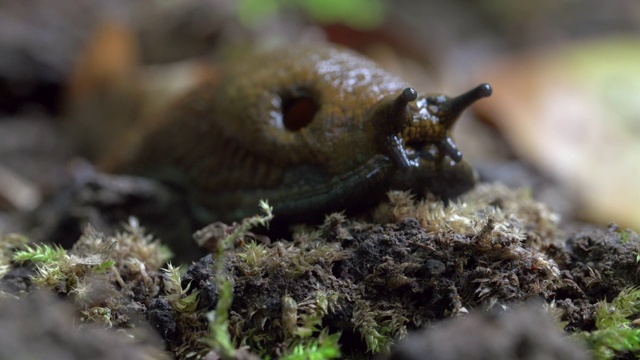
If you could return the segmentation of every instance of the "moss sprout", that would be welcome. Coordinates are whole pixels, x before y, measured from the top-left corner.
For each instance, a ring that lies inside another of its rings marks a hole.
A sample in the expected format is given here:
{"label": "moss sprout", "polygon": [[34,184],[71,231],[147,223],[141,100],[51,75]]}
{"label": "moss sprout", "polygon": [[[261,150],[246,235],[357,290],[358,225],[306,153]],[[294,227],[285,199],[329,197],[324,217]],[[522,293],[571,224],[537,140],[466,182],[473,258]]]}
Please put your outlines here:
{"label": "moss sprout", "polygon": [[182,280],[180,272],[180,267],[174,267],[170,262],[166,268],[161,269],[164,275],[163,279],[164,287],[166,294],[165,298],[166,298],[174,309],[180,313],[193,313],[196,309],[198,304],[199,290],[194,291],[189,294],[189,291],[191,286],[190,282],[184,289],[182,286]]}
{"label": "moss sprout", "polygon": [[388,310],[382,310],[372,309],[370,304],[365,301],[361,300],[356,302],[356,306],[353,315],[356,328],[359,331],[367,346],[367,350],[372,353],[388,352],[396,339],[400,339],[406,336],[407,332],[405,325],[408,319],[402,316],[397,315],[396,311]]}
{"label": "moss sprout", "polygon": [[29,261],[35,263],[43,263],[47,264],[56,262],[62,260],[68,256],[66,250],[57,245],[50,246],[46,244],[41,246],[37,244],[33,246],[26,244],[23,250],[16,251],[13,257],[14,261],[23,263]]}
{"label": "moss sprout", "polygon": [[393,191],[389,192],[389,202],[380,205],[375,214],[375,221],[381,223],[391,222],[396,223],[408,218],[416,218],[422,226],[430,232],[443,235],[452,231],[460,234],[479,233],[486,224],[487,219],[492,219],[495,229],[520,240],[524,239],[527,233],[536,233],[539,237],[554,238],[560,217],[544,205],[532,199],[527,189],[515,190],[499,185],[482,184],[456,201],[448,204],[429,198],[418,201],[410,192]]}
{"label": "moss sprout", "polygon": [[[256,226],[267,226],[273,217],[273,208],[265,201],[261,201],[259,205],[260,209],[264,212],[264,215],[256,215],[246,219],[229,235],[217,241],[214,254],[215,258],[214,281],[219,293],[219,298],[215,310],[207,313],[206,316],[209,323],[209,334],[201,340],[223,358],[226,359],[231,359],[235,357],[235,347],[231,338],[228,321],[230,308],[233,300],[233,284],[231,279],[225,272],[225,250],[238,239],[242,237],[252,228]],[[206,228],[193,235],[198,243],[198,237],[202,238],[207,237],[207,233]]]}
{"label": "moss sprout", "polygon": [[260,244],[252,240],[243,245],[244,251],[239,253],[238,257],[244,260],[244,263],[241,270],[242,270],[244,274],[253,276],[256,275],[260,275],[265,261],[267,260],[268,250],[264,245]]}
{"label": "moss sprout", "polygon": [[598,304],[596,311],[596,331],[578,333],[577,336],[585,340],[593,350],[594,354],[597,359],[612,359],[617,355],[624,353],[636,354],[640,353],[640,331],[634,321],[640,314],[640,288],[630,288],[623,290],[612,302],[603,301]]}
{"label": "moss sprout", "polygon": [[[69,251],[57,245],[34,245],[24,244],[20,250],[13,251],[12,259],[16,264],[31,263],[35,265],[35,273],[32,277],[33,283],[40,287],[49,289],[57,293],[72,296],[78,307],[81,323],[96,322],[108,327],[125,324],[128,318],[123,312],[130,300],[120,289],[126,291],[140,281],[151,295],[157,293],[158,287],[148,272],[157,270],[171,255],[158,241],[145,234],[144,229],[139,226],[136,219],[131,218],[122,231],[115,236],[106,236],[88,225],[80,238]],[[178,304],[186,308],[197,297],[189,295],[180,298]],[[26,242],[22,240],[16,243]]]}
{"label": "moss sprout", "polygon": [[[20,263],[29,262],[36,264],[36,275],[32,278],[36,284],[53,289],[58,292],[66,294],[77,292],[78,285],[83,284],[83,278],[91,274],[98,274],[106,272],[114,266],[115,262],[109,258],[115,244],[114,241],[102,242],[96,249],[96,253],[86,254],[71,254],[61,247],[56,245],[50,246],[46,244],[33,246],[25,245],[24,250],[16,251],[14,255],[13,260]],[[87,228],[84,236],[88,236],[98,234],[91,228]]]}
{"label": "moss sprout", "polygon": [[290,352],[279,358],[282,360],[321,360],[339,358],[341,355],[338,342],[340,335],[339,333],[329,334],[324,330],[317,338],[305,343],[301,343],[294,346]]}

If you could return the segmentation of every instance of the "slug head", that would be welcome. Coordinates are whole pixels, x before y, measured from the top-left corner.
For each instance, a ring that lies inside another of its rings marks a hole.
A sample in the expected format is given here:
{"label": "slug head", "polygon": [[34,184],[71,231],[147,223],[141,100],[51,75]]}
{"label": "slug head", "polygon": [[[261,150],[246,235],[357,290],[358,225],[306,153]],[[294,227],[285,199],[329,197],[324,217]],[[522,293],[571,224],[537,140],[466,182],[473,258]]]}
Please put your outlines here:
{"label": "slug head", "polygon": [[400,170],[393,181],[399,188],[426,188],[430,191],[445,198],[453,197],[471,188],[475,182],[475,174],[471,166],[462,161],[462,154],[456,145],[451,135],[454,126],[461,113],[476,101],[491,95],[492,89],[490,85],[485,83],[478,86],[465,93],[455,97],[448,97],[443,95],[424,97],[418,97],[414,89],[406,88],[394,100],[382,100],[374,113],[373,122],[379,137],[377,143],[382,146],[382,150]]}
{"label": "slug head", "polygon": [[401,135],[407,147],[419,153],[421,158],[427,153],[441,159],[446,156],[456,163],[462,160],[462,154],[456,145],[451,135],[455,123],[463,112],[476,101],[491,95],[492,89],[489,84],[482,84],[467,92],[455,97],[449,97],[442,95],[424,97],[419,99],[411,106],[412,120],[403,130]]}

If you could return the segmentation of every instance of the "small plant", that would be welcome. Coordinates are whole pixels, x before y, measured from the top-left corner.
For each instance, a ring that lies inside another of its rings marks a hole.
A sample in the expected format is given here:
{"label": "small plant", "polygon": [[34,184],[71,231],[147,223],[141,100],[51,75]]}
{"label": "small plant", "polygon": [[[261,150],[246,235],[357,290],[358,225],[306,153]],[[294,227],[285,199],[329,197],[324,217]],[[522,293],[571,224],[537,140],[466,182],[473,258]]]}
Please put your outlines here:
{"label": "small plant", "polygon": [[[79,285],[83,283],[83,279],[89,274],[97,274],[104,273],[113,268],[115,262],[109,257],[115,245],[115,241],[102,243],[96,250],[96,253],[85,256],[70,254],[64,249],[57,245],[38,245],[32,246],[28,245],[24,245],[24,250],[14,252],[13,260],[18,263],[33,262],[36,266],[36,274],[33,278],[34,282],[39,285],[50,288],[58,292],[66,294],[78,292]],[[91,229],[88,229],[86,233],[95,232]]]}
{"label": "small plant", "polygon": [[231,359],[235,357],[235,349],[228,328],[228,322],[229,310],[232,304],[233,296],[232,280],[226,275],[224,270],[225,262],[225,250],[238,239],[242,237],[252,228],[256,226],[267,226],[273,217],[273,208],[265,201],[260,201],[259,206],[265,215],[258,215],[245,219],[240,225],[236,227],[232,233],[220,240],[215,245],[215,250],[214,254],[215,258],[214,281],[219,294],[219,298],[216,305],[216,309],[206,314],[206,317],[209,322],[209,334],[202,340],[212,349],[224,359]]}
{"label": "small plant", "polygon": [[337,358],[341,356],[338,341],[340,337],[340,333],[330,334],[323,330],[318,338],[306,343],[302,343],[294,346],[290,353],[285,355],[280,358],[282,360],[321,360]]}
{"label": "small plant", "polygon": [[268,251],[265,246],[256,242],[252,240],[244,245],[244,252],[238,254],[238,257],[245,261],[245,266],[242,267],[246,275],[257,275],[264,263],[267,258]]}
{"label": "small plant", "polygon": [[393,344],[395,339],[406,336],[406,328],[404,324],[409,320],[405,317],[399,316],[392,311],[388,310],[379,310],[371,309],[370,305],[364,300],[358,300],[354,312],[354,320],[356,328],[361,335],[367,346],[367,350],[374,354],[382,352],[388,352]]}
{"label": "small plant", "polygon": [[599,303],[596,312],[596,326],[598,330],[580,333],[576,336],[583,338],[592,348],[597,359],[611,359],[622,353],[627,353],[640,354],[640,329],[634,327],[633,319],[640,314],[640,288],[629,288],[624,290],[610,303],[603,301]]}
{"label": "small plant", "polygon": [[[123,231],[115,236],[107,236],[97,231],[91,226],[86,227],[81,237],[69,251],[57,245],[33,245],[23,244],[21,250],[13,251],[12,260],[16,263],[33,263],[36,268],[32,280],[34,284],[58,293],[72,296],[79,308],[80,322],[98,322],[110,327],[127,323],[128,319],[122,312],[124,303],[130,300],[119,291],[132,281],[143,281],[150,293],[158,290],[148,272],[157,270],[168,258],[169,254],[161,244],[151,236],[146,234],[135,218],[130,218]],[[187,296],[181,293],[176,296],[176,310],[188,310],[195,307],[198,293]]]}
{"label": "small plant", "polygon": [[164,276],[164,288],[167,294],[166,298],[175,310],[181,313],[191,313],[196,310],[198,303],[199,290],[187,295],[191,286],[190,282],[184,289],[181,285],[182,281],[180,271],[180,267],[174,267],[170,262],[166,269],[162,269]]}
{"label": "small plant", "polygon": [[14,261],[22,263],[29,261],[35,263],[51,263],[59,261],[68,256],[66,250],[58,245],[50,246],[46,244],[42,246],[36,244],[35,246],[24,245],[25,250],[16,251],[13,257]]}
{"label": "small plant", "polygon": [[[131,265],[131,260],[142,262],[147,270],[156,271],[168,261],[173,255],[169,248],[156,239],[151,234],[147,234],[145,228],[140,225],[138,220],[134,217],[130,217],[127,223],[123,225],[124,231],[117,233],[114,238],[118,244],[114,251],[114,258],[121,259],[121,265]],[[126,269],[122,266],[118,269],[124,273]]]}
{"label": "small plant", "polygon": [[596,326],[598,329],[621,328],[628,328],[631,324],[631,317],[640,313],[640,288],[629,288],[620,292],[616,298],[610,303],[605,302],[607,301],[600,302],[596,311]]}
{"label": "small plant", "polygon": [[340,294],[334,293],[326,293],[318,290],[313,298],[297,304],[297,309],[300,315],[297,315],[297,323],[301,324],[295,329],[294,334],[298,337],[304,339],[320,332],[322,323],[322,318],[329,313],[329,309],[334,307],[338,300]]}
{"label": "small plant", "polygon": [[329,359],[341,356],[338,341],[341,335],[340,332],[329,334],[327,329],[322,329],[322,318],[329,313],[330,309],[335,307],[339,298],[339,294],[335,293],[327,293],[319,291],[313,297],[297,304],[294,299],[286,295],[282,299],[283,312],[282,317],[282,324],[285,331],[285,341],[286,347],[290,349],[290,353],[284,356],[285,359]]}
{"label": "small plant", "polygon": [[624,244],[635,241],[637,242],[638,238],[638,234],[632,230],[630,229],[627,229],[623,230],[618,230],[618,232],[620,236],[620,241]]}

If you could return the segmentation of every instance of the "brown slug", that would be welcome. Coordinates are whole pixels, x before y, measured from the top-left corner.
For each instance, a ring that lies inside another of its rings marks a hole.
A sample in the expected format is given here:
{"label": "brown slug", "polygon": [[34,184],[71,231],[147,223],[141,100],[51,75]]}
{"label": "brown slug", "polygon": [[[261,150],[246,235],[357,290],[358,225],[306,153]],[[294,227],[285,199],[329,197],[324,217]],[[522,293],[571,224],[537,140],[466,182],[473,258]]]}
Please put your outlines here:
{"label": "brown slug", "polygon": [[110,167],[112,171],[140,174],[183,185],[196,206],[198,217],[205,221],[234,221],[257,213],[259,200],[266,199],[273,206],[276,219],[286,223],[320,217],[328,212],[344,210],[354,211],[376,204],[390,189],[410,189],[418,193],[431,192],[444,198],[454,197],[471,188],[475,181],[474,170],[466,163],[451,136],[452,129],[461,112],[477,100],[489,96],[493,90],[487,83],[457,97],[420,95],[403,80],[386,72],[373,62],[349,50],[327,45],[299,45],[256,54],[231,65],[217,81],[199,86],[170,107],[160,125],[146,133],[138,147]]}

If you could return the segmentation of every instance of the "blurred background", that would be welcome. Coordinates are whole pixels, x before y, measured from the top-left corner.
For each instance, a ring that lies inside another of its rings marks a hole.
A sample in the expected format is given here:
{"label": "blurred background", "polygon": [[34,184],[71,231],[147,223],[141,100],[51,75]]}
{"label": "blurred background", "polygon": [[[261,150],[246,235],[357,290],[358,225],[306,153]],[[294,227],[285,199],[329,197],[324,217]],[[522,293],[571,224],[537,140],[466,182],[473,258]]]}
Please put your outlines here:
{"label": "blurred background", "polygon": [[385,68],[408,79],[420,91],[457,95],[484,81],[494,86],[494,96],[481,101],[460,122],[454,134],[467,159],[475,165],[483,179],[531,189],[532,195],[551,205],[566,220],[640,228],[640,4],[635,0],[542,0],[530,3],[501,0],[305,0],[67,0],[55,2],[44,0],[0,1],[0,232],[20,229],[19,214],[32,211],[77,180],[78,157],[97,162],[114,146],[122,146],[123,132],[161,113],[165,105],[188,89],[221,71],[221,65],[254,49],[301,42],[332,42],[347,46],[374,59]]}

